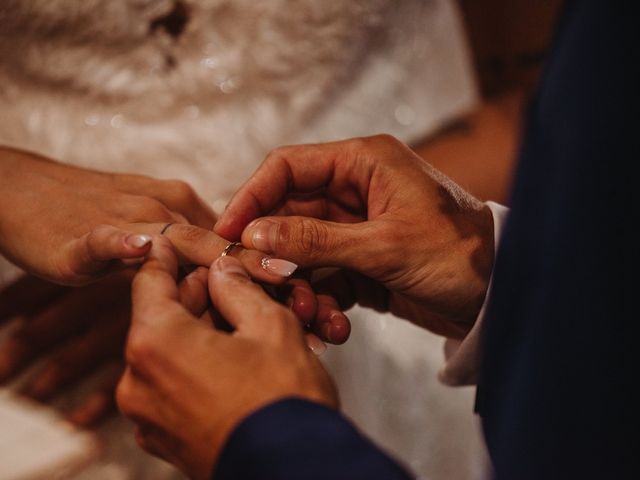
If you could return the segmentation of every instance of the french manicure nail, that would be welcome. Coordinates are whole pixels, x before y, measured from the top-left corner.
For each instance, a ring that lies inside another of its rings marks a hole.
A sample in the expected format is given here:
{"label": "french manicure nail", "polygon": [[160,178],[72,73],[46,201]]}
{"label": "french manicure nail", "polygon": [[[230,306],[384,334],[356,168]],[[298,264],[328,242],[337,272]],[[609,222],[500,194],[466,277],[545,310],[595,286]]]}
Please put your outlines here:
{"label": "french manicure nail", "polygon": [[327,345],[316,336],[312,334],[306,336],[306,342],[308,347],[314,354],[318,356],[324,353],[327,349]]}
{"label": "french manicure nail", "polygon": [[126,239],[126,243],[131,246],[135,248],[141,248],[145,246],[152,241],[152,237],[149,235],[139,234],[131,235]]}
{"label": "french manicure nail", "polygon": [[265,252],[272,252],[275,248],[278,232],[278,224],[267,220],[256,220],[249,226],[253,231],[251,235],[253,247],[258,250]]}
{"label": "french manicure nail", "polygon": [[288,277],[292,275],[298,267],[298,265],[294,263],[281,259],[265,257],[261,261],[261,265],[263,269],[272,274],[284,277]]}

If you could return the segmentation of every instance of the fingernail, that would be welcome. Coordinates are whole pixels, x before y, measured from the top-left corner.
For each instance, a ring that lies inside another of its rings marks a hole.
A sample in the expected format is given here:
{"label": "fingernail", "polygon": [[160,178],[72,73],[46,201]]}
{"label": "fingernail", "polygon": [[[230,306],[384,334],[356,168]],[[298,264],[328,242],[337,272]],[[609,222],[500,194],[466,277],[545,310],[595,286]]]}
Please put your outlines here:
{"label": "fingernail", "polygon": [[331,330],[332,330],[332,325],[330,321],[322,324],[320,327],[321,332],[324,337],[327,341],[332,342],[334,341],[333,338]]}
{"label": "fingernail", "polygon": [[318,356],[324,353],[327,349],[327,345],[316,336],[312,334],[306,336],[306,341],[309,348],[314,354]]}
{"label": "fingernail", "polygon": [[272,252],[275,248],[277,239],[279,224],[266,220],[257,220],[248,225],[248,228],[252,231],[251,238],[253,247],[258,250],[265,252]]}
{"label": "fingernail", "polygon": [[272,274],[284,277],[288,277],[292,275],[298,267],[298,265],[294,263],[281,259],[265,257],[261,261],[261,265],[263,269]]}
{"label": "fingernail", "polygon": [[145,246],[152,241],[152,237],[150,235],[138,234],[134,234],[136,235],[131,235],[126,238],[126,243],[131,246],[135,248],[141,248]]}
{"label": "fingernail", "polygon": [[217,270],[223,273],[235,273],[240,274],[246,277],[250,277],[249,276],[246,270],[242,265],[239,260],[229,256],[225,256],[217,259],[213,266],[215,271]]}

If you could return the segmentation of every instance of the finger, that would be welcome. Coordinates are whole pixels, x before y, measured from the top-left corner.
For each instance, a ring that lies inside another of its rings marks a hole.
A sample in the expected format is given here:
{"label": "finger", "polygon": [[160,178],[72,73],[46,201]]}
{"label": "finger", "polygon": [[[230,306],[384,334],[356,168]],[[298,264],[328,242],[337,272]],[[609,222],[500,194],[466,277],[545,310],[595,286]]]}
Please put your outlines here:
{"label": "finger", "polygon": [[[308,145],[282,148],[270,153],[255,173],[240,189],[234,196],[214,228],[215,232],[226,238],[238,239],[246,225],[254,219],[268,214],[281,205],[290,192],[312,192],[325,187],[336,178],[336,171],[340,164],[352,170],[357,169],[355,164],[346,165],[345,159],[350,155],[349,141],[317,145]],[[368,166],[360,161],[360,172],[353,176],[365,185],[369,176],[367,172]]]}
{"label": "finger", "polygon": [[119,312],[113,321],[104,321],[99,323],[86,334],[71,340],[65,345],[35,374],[22,387],[22,393],[31,398],[41,401],[48,400],[68,387],[77,383],[92,373],[108,359],[121,355],[128,325],[128,316],[126,312]]}
{"label": "finger", "polygon": [[[215,259],[219,257],[230,243],[213,232],[192,225],[174,224],[167,229],[163,236],[169,239],[176,250],[181,262],[189,264],[204,266],[208,267]],[[284,282],[297,267],[290,262],[282,261],[278,259],[265,259],[265,255],[261,252],[240,247],[233,248],[229,254],[239,259],[252,277],[258,281],[276,285]],[[167,225],[163,224],[129,224],[127,228],[141,232],[159,232]]]}
{"label": "finger", "polygon": [[271,299],[260,286],[252,282],[248,274],[240,262],[232,257],[223,257],[218,259],[212,264],[209,274],[209,290],[214,306],[220,313],[236,330],[237,334],[264,339],[275,339],[282,335],[286,335],[285,330],[301,333],[301,327],[294,315],[283,306]]}
{"label": "finger", "polygon": [[350,321],[340,309],[340,307],[334,297],[321,294],[317,296],[318,306],[317,315],[311,325],[311,331],[315,333],[320,339],[333,344],[342,344],[346,342],[350,335],[351,329]]}
{"label": "finger", "polygon": [[100,318],[98,311],[111,311],[115,305],[127,305],[129,298],[129,284],[120,282],[121,275],[107,279],[99,285],[80,288],[72,290],[67,294],[34,316],[26,319],[23,324],[14,331],[0,345],[0,381],[5,381],[17,374],[32,361],[46,354],[69,338],[76,335]]}
{"label": "finger", "polygon": [[63,287],[29,275],[23,275],[17,280],[0,290],[0,324],[7,320],[17,316],[29,316],[34,314],[42,308],[69,291],[67,287]]}
{"label": "finger", "polygon": [[160,410],[157,397],[154,393],[152,387],[127,364],[123,373],[116,387],[116,404],[120,412],[138,424],[143,424],[155,422],[155,419],[159,417]]}
{"label": "finger", "polygon": [[125,367],[120,363],[112,365],[102,378],[100,386],[96,389],[78,405],[73,408],[66,416],[70,422],[79,427],[85,428],[94,426],[109,416],[116,412],[115,393],[116,387]]}
{"label": "finger", "polygon": [[302,217],[263,217],[249,224],[242,234],[242,243],[248,248],[260,250],[280,258],[284,258],[304,267],[326,267],[330,266],[364,270],[375,267],[378,256],[385,247],[382,241],[371,242],[372,238],[379,236],[374,222],[355,224],[343,224]]}
{"label": "finger", "polygon": [[152,325],[156,315],[160,318],[164,318],[167,311],[176,312],[186,311],[179,302],[179,291],[176,281],[178,269],[178,260],[169,240],[162,236],[154,236],[155,243],[149,252],[147,259],[135,277],[132,286],[132,329],[139,325]]}
{"label": "finger", "polygon": [[155,199],[164,204],[170,210],[180,214],[191,224],[210,230],[215,223],[216,217],[213,211],[188,183],[177,180],[160,180],[138,175],[115,175],[114,181],[118,189],[131,194],[150,197]]}
{"label": "finger", "polygon": [[199,317],[206,311],[209,304],[209,300],[207,284],[208,278],[208,269],[204,267],[199,267],[188,275],[179,283],[179,293],[180,301],[184,307],[194,315]]}
{"label": "finger", "polygon": [[291,278],[287,283],[282,286],[278,287],[277,296],[280,301],[284,301],[291,309],[296,316],[300,321],[302,325],[306,326],[310,324],[316,317],[318,305],[315,293],[312,289],[309,281],[303,278]]}
{"label": "finger", "polygon": [[63,255],[64,263],[61,274],[62,280],[77,284],[89,281],[93,275],[102,271],[108,271],[114,260],[135,259],[143,256],[150,250],[151,236],[138,234],[107,225],[103,225],[95,228],[91,231],[68,244]]}
{"label": "finger", "polygon": [[323,354],[326,351],[327,347],[326,345],[319,337],[312,333],[307,332],[304,334],[305,342],[310,350],[316,355],[319,356]]}
{"label": "finger", "polygon": [[355,209],[350,205],[344,205],[335,199],[329,198],[325,192],[320,196],[315,195],[310,197],[287,198],[284,204],[271,214],[273,216],[300,216],[332,221],[340,223],[356,223],[361,222],[367,219],[366,205],[362,205],[362,208]]}
{"label": "finger", "polygon": [[[349,320],[342,311],[337,301],[333,296],[325,294],[317,294],[306,279],[296,278],[291,280],[283,287],[286,291],[281,292],[285,300],[302,324],[308,327],[317,336],[319,341],[325,341],[335,344],[342,344],[349,338],[351,327]],[[308,343],[314,348],[314,343]]]}

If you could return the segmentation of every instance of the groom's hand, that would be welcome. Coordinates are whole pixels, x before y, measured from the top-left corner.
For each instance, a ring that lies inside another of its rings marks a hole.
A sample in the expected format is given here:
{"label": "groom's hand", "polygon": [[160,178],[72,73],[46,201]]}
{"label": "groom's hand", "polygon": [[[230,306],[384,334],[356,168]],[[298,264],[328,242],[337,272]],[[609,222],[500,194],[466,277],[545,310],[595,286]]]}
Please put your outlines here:
{"label": "groom's hand", "polygon": [[448,335],[463,336],[475,319],[483,302],[493,262],[493,224],[489,209],[421,159],[406,146],[389,136],[378,136],[327,144],[286,147],[273,151],[253,176],[236,194],[214,228],[216,232],[227,238],[240,239],[247,248],[256,248],[306,267],[338,267],[357,273],[369,282],[347,282],[353,296],[373,292],[371,280],[388,293],[379,303],[420,325]]}
{"label": "groom's hand", "polygon": [[[137,441],[146,450],[171,462],[192,478],[199,479],[211,478],[212,468],[229,434],[247,415],[281,398],[296,396],[333,407],[337,407],[337,396],[332,382],[316,358],[306,346],[299,322],[289,310],[270,299],[261,288],[252,281],[238,260],[230,257],[219,258],[211,266],[207,285],[194,281],[187,292],[176,284],[177,260],[170,243],[161,237],[154,237],[153,246],[147,261],[135,278],[133,288],[133,318],[126,351],[128,366],[118,388],[117,400],[121,410],[137,423]],[[200,303],[208,294],[216,309],[236,330],[231,334],[220,332],[196,317],[187,306]]]}

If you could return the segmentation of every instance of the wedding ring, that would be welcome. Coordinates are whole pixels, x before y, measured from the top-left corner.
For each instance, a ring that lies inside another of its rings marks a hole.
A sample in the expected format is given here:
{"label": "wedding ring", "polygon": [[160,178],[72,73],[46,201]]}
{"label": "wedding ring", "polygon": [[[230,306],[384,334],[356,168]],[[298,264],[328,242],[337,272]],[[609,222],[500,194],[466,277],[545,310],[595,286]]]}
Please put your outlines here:
{"label": "wedding ring", "polygon": [[230,254],[232,250],[236,247],[241,247],[243,243],[239,242],[230,242],[224,249],[220,255],[220,257],[224,257]]}
{"label": "wedding ring", "polygon": [[173,224],[174,223],[168,223],[161,229],[160,234],[160,235],[164,235],[167,231]]}

